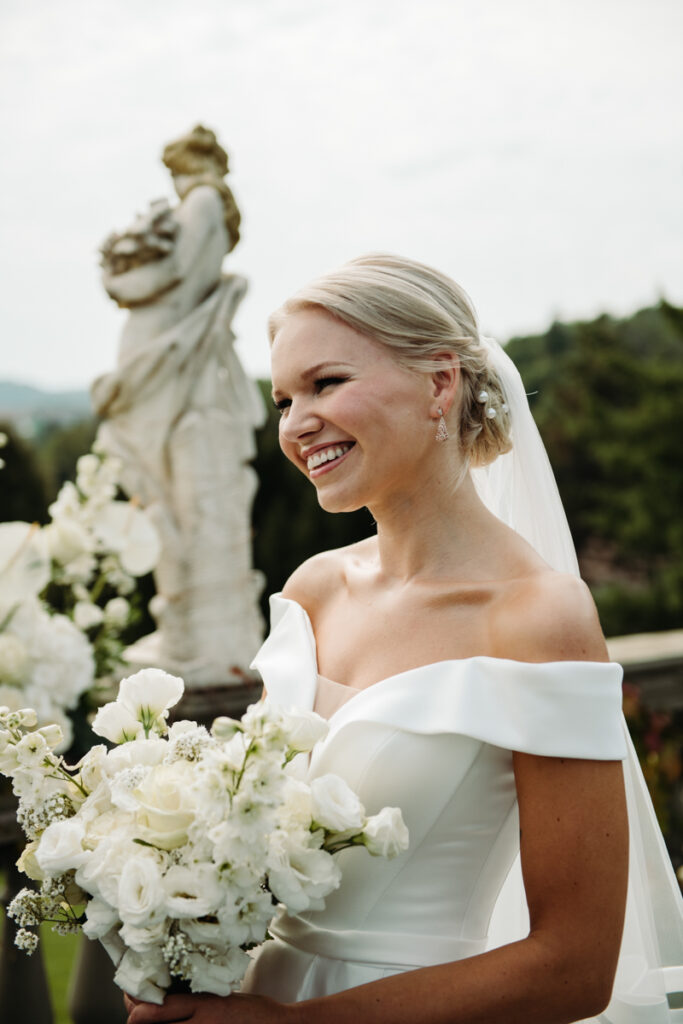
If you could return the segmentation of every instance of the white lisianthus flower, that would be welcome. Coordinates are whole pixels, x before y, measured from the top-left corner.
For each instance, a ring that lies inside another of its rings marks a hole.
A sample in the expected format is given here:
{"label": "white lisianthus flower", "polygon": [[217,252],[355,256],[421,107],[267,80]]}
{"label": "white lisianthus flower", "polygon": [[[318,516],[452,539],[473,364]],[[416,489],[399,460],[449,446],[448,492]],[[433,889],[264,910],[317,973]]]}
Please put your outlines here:
{"label": "white lisianthus flower", "polygon": [[86,907],[86,920],[83,926],[83,932],[89,939],[100,939],[119,923],[119,911],[106,902],[96,897],[92,897],[88,901]]}
{"label": "white lisianthus flower", "polygon": [[83,841],[85,837],[85,830],[82,822],[74,818],[54,822],[47,827],[40,838],[39,846],[34,854],[40,869],[48,876],[55,876],[80,867],[92,856],[91,851],[83,849]]}
{"label": "white lisianthus flower", "polygon": [[20,685],[25,678],[29,667],[29,656],[25,645],[16,637],[9,632],[0,633],[0,681],[10,685]]}
{"label": "white lisianthus flower", "polygon": [[130,604],[122,595],[109,599],[104,608],[104,619],[107,624],[117,628],[123,628],[128,622],[130,615]]}
{"label": "white lisianthus flower", "polygon": [[160,917],[165,915],[166,892],[162,883],[159,855],[154,851],[142,849],[139,854],[129,857],[124,865],[119,879],[117,907],[122,922],[141,927],[146,927],[158,921]]}
{"label": "white lisianthus flower", "polygon": [[391,807],[384,807],[378,814],[369,818],[363,830],[362,841],[371,855],[392,858],[409,848],[409,833],[399,808]]}
{"label": "white lisianthus flower", "polygon": [[130,710],[117,702],[110,702],[99,709],[92,723],[92,730],[98,735],[118,744],[124,743],[144,735],[143,725]]}
{"label": "white lisianthus flower", "polygon": [[165,989],[169,987],[171,982],[171,976],[164,958],[159,950],[148,950],[143,954],[127,949],[117,968],[114,979],[117,985],[125,992],[141,1000],[161,1005],[165,995]]}
{"label": "white lisianthus flower", "polygon": [[149,728],[159,718],[165,718],[166,712],[180,700],[184,691],[184,683],[182,679],[157,668],[143,669],[121,681],[117,701],[119,705],[125,708],[137,719],[142,722],[149,722]]}
{"label": "white lisianthus flower", "polygon": [[148,515],[141,509],[131,502],[121,501],[109,501],[99,512],[92,526],[103,549],[117,553],[123,570],[134,576],[140,576],[152,570],[157,564],[161,549],[159,536]]}
{"label": "white lisianthus flower", "polygon": [[322,850],[294,846],[291,850],[287,848],[290,837],[280,836],[273,838],[270,854],[271,864],[268,873],[268,884],[275,897],[285,905],[290,914],[297,914],[309,909],[317,909],[320,905],[319,900],[338,887],[341,880],[341,870],[332,855]]}
{"label": "white lisianthus flower", "polygon": [[180,865],[171,866],[164,876],[163,885],[166,892],[166,911],[169,916],[176,918],[199,918],[212,912],[221,900],[221,891],[217,869],[211,864],[197,864],[191,868]]}
{"label": "white lisianthus flower", "polygon": [[286,711],[283,716],[283,727],[286,734],[289,747],[296,752],[308,752],[312,750],[316,743],[325,737],[329,730],[328,722],[314,711]]}
{"label": "white lisianthus flower", "polygon": [[342,832],[350,830],[361,830],[365,821],[365,811],[359,799],[344,780],[334,774],[327,774],[314,779],[311,784],[313,818],[316,823],[326,829],[335,832]]}
{"label": "white lisianthus flower", "polygon": [[104,612],[99,606],[89,601],[79,601],[74,605],[73,616],[74,622],[78,628],[84,632],[101,624],[104,618]]}
{"label": "white lisianthus flower", "polygon": [[118,932],[127,947],[139,953],[144,953],[154,947],[164,943],[168,935],[168,921],[163,919],[153,924],[142,926],[134,925],[128,922],[124,923]]}

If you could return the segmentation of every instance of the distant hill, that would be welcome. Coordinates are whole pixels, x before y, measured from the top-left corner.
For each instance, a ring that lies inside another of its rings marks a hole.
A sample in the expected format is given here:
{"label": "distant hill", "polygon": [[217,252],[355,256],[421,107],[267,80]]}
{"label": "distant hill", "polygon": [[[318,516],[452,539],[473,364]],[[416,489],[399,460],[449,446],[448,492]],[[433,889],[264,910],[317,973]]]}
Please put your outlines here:
{"label": "distant hill", "polygon": [[93,415],[89,394],[87,390],[50,391],[11,381],[0,381],[0,421],[10,422],[19,433],[29,436],[36,433],[45,424],[66,424],[89,417]]}

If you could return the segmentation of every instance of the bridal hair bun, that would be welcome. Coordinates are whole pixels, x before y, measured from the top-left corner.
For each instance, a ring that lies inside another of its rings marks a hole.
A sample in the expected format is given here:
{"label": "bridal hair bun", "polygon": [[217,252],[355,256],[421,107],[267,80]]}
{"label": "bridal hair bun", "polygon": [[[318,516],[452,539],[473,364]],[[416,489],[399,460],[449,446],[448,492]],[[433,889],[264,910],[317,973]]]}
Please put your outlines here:
{"label": "bridal hair bun", "polygon": [[390,348],[401,365],[419,372],[431,372],[443,368],[443,353],[453,353],[460,365],[459,403],[455,403],[448,416],[448,429],[473,467],[484,466],[512,448],[509,415],[501,383],[489,360],[487,343],[480,335],[473,305],[465,292],[456,282],[429,266],[391,254],[372,253],[357,258],[312,282],[296,293],[271,315],[268,324],[271,343],[287,316],[304,308],[317,307]]}

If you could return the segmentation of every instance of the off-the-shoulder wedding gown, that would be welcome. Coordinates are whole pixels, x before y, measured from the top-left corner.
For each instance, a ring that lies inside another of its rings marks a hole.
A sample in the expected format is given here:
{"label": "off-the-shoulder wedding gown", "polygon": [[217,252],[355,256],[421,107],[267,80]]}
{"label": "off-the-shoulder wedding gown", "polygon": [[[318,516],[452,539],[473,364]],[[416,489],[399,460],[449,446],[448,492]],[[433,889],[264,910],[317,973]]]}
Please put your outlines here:
{"label": "off-the-shoulder wedding gown", "polygon": [[[333,993],[398,972],[473,956],[492,946],[524,934],[523,908],[499,902],[499,895],[519,851],[518,812],[511,751],[591,759],[623,759],[627,751],[621,716],[621,668],[616,664],[584,662],[525,663],[482,657],[433,663],[395,675],[351,695],[331,714],[329,735],[313,754],[308,771],[311,776],[332,772],[342,776],[359,795],[369,814],[387,805],[400,807],[410,833],[410,849],[390,862],[354,848],[340,853],[343,878],[340,888],[327,899],[325,909],[292,917],[281,915],[273,925],[274,941],[266,943],[249,972],[244,988],[288,1003]],[[314,708],[319,681],[314,633],[305,610],[293,601],[277,596],[271,599],[272,631],[254,663],[263,677],[270,698],[284,706]],[[642,1018],[620,1017],[616,1008],[606,1020],[616,1022]],[[652,1015],[652,1022],[670,1018]]]}

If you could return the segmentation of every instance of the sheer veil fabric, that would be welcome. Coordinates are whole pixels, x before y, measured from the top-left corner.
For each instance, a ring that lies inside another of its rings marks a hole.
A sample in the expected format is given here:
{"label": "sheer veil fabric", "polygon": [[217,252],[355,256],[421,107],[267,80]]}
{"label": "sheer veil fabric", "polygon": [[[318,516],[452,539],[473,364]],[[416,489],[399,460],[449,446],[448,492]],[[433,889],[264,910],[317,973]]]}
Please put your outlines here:
{"label": "sheer veil fabric", "polygon": [[[625,929],[612,1000],[605,1013],[591,1020],[598,1024],[667,1024],[683,1017],[668,1009],[667,982],[676,968],[683,971],[683,903],[633,745],[623,722],[628,754],[623,764],[630,828],[630,867]],[[513,449],[484,468],[471,470],[478,493],[490,510],[524,537],[553,569],[578,575],[578,564],[568,524],[547,454],[530,411],[522,380],[514,364],[495,340],[484,338],[490,363],[500,377],[510,414]],[[520,937],[528,924],[519,857],[500,895],[492,923],[489,944],[491,948]],[[672,989],[678,992],[681,980],[676,981]]]}

